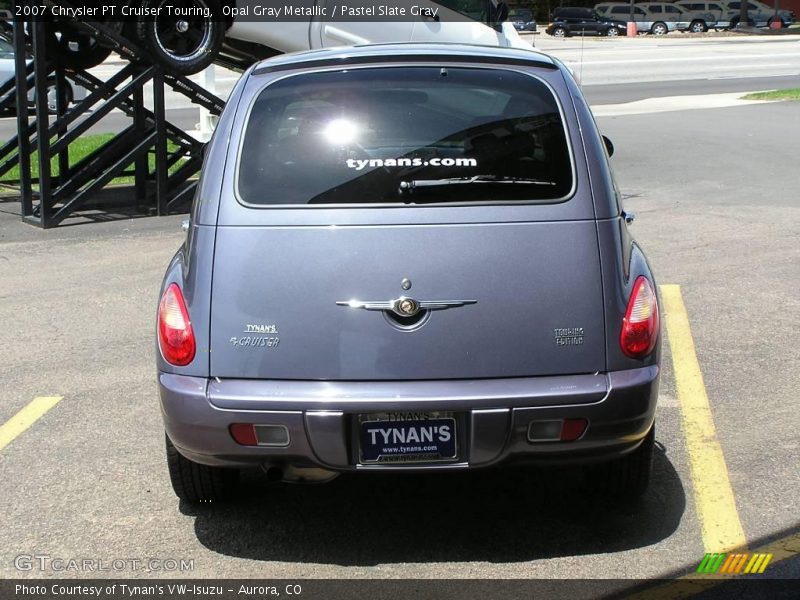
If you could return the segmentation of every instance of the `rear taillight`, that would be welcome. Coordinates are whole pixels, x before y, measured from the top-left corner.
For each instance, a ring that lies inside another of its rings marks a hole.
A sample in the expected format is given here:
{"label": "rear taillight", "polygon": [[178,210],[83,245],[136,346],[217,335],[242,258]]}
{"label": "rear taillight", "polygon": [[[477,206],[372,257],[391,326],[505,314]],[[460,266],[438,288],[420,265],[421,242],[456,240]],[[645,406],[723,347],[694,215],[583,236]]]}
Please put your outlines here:
{"label": "rear taillight", "polygon": [[656,294],[651,284],[646,277],[641,276],[635,281],[623,322],[620,337],[620,343],[623,353],[632,358],[641,358],[651,353],[655,346],[659,332],[659,318]]}
{"label": "rear taillight", "polygon": [[172,283],[166,289],[160,303],[158,313],[158,336],[160,348],[164,359],[169,363],[176,366],[185,366],[194,359],[196,347],[193,331],[182,293],[177,284]]}

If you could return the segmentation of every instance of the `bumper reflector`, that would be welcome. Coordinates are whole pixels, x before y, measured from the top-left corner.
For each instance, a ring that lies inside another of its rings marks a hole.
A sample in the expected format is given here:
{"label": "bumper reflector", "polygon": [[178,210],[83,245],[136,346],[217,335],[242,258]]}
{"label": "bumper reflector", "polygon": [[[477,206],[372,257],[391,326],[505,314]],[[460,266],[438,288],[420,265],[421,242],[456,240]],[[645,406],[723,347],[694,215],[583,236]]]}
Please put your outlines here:
{"label": "bumper reflector", "polygon": [[528,430],[528,441],[533,442],[548,442],[559,441],[563,422],[562,420],[550,420],[548,421],[531,421]]}
{"label": "bumper reflector", "polygon": [[527,437],[529,442],[546,442],[573,441],[579,439],[584,433],[588,425],[588,420],[581,418],[576,419],[565,419],[553,420],[531,421],[529,424]]}
{"label": "bumper reflector", "polygon": [[579,418],[577,419],[568,419],[564,420],[560,436],[560,441],[573,441],[579,439],[584,433],[588,425],[588,421],[585,419]]}
{"label": "bumper reflector", "polygon": [[248,424],[238,423],[230,425],[230,432],[234,440],[241,445],[250,446],[261,446],[284,447],[289,445],[290,439],[288,428],[283,425],[278,425]]}
{"label": "bumper reflector", "polygon": [[288,446],[290,441],[289,431],[287,427],[283,425],[256,425],[255,428],[258,444],[264,446]]}
{"label": "bumper reflector", "polygon": [[259,444],[255,433],[254,425],[250,424],[243,424],[239,423],[230,425],[230,431],[233,438],[239,444],[247,446],[255,446]]}

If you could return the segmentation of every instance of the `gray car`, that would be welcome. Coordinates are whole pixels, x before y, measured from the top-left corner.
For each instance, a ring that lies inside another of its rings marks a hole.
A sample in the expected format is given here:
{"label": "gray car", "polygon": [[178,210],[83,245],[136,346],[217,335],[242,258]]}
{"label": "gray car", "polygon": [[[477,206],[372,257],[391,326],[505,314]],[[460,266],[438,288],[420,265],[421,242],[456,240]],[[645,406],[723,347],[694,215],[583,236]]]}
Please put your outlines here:
{"label": "gray car", "polygon": [[489,467],[520,461],[550,465],[586,465],[590,482],[626,498],[640,495],[649,482],[660,366],[660,325],[655,281],[642,252],[631,236],[609,165],[610,142],[601,137],[575,79],[561,62],[532,50],[448,44],[393,44],[324,50],[277,57],[252,66],[235,86],[208,148],[185,241],[166,270],[157,317],[157,366],[170,476],[177,496],[191,502],[217,500],[231,493],[240,468],[259,467],[277,479],[322,481],[342,472],[432,472]]}

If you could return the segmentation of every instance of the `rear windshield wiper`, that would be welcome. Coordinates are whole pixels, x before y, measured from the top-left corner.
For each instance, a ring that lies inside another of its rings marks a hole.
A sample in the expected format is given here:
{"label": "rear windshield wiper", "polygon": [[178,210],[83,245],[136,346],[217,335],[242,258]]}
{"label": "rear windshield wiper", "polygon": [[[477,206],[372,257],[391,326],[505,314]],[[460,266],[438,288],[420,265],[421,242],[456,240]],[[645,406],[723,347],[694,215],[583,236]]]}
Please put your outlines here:
{"label": "rear windshield wiper", "polygon": [[477,175],[469,177],[420,180],[401,181],[399,185],[399,189],[401,193],[412,190],[416,188],[468,184],[476,183],[509,184],[556,186],[556,182],[531,178],[488,175]]}

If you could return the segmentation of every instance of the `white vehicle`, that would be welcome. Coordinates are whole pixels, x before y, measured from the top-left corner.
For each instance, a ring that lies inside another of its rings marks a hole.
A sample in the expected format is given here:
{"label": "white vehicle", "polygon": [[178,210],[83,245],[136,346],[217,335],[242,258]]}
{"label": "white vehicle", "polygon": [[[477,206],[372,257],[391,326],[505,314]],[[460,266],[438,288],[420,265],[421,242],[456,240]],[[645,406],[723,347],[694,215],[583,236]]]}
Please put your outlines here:
{"label": "white vehicle", "polygon": [[[675,21],[665,20],[663,15],[656,15],[647,11],[641,6],[637,5],[633,5],[633,22],[635,22],[637,27],[637,33],[651,33],[655,35],[663,35],[677,29]],[[617,20],[630,22],[631,7],[630,3],[614,2],[597,3],[594,7],[597,12],[607,17]]]}
{"label": "white vehicle", "polygon": [[[0,86],[15,77],[16,69],[15,54],[14,47],[6,40],[0,37]],[[65,82],[64,95],[68,106],[73,102],[81,100],[86,96],[86,89],[81,86],[75,85],[67,78]],[[48,80],[47,98],[48,104],[48,110],[52,113],[56,112],[57,105],[56,82],[55,77]],[[35,100],[35,95],[32,86],[28,92],[28,103],[33,104]]]}
{"label": "white vehicle", "polygon": [[[180,4],[181,15],[174,15],[174,0],[123,0],[114,4],[114,15],[137,17],[138,21],[122,23],[105,16],[105,25],[144,46],[154,59],[174,71],[186,74],[199,72],[216,60],[225,59],[230,64],[246,65],[256,60],[282,53],[346,45],[393,42],[455,42],[496,46],[530,48],[531,44],[522,40],[511,22],[507,21],[508,7],[503,0],[397,0],[390,5],[374,7],[385,12],[364,15],[352,8],[353,13],[343,14],[346,5],[336,0],[305,0],[284,4],[259,0],[183,0]],[[89,68],[103,61],[110,51],[87,35],[79,33],[66,19],[55,24],[53,37],[57,51],[65,62],[74,68]],[[405,11],[402,18],[397,16],[399,10]]]}
{"label": "white vehicle", "polygon": [[730,28],[732,18],[739,16],[739,13],[729,9],[725,3],[720,1],[706,1],[684,0],[678,0],[674,5],[682,7],[690,11],[706,13],[712,14],[716,22],[714,28],[718,30]]}
{"label": "white vehicle", "polygon": [[[777,12],[777,17],[782,21],[782,27],[787,27],[791,25],[795,22],[795,14],[792,10],[779,9]],[[776,12],[774,7],[759,0],[750,0],[748,4],[755,5],[762,12],[772,13],[772,19],[768,19],[768,25],[775,20],[775,14]]]}
{"label": "white vehicle", "polygon": [[[780,21],[783,27],[787,27],[794,22],[794,13],[786,10],[778,10],[777,15],[774,8],[756,0],[747,0],[747,10],[750,21],[750,25],[757,27],[763,27],[770,26],[773,22]],[[731,18],[731,27],[736,27],[740,21],[739,16],[741,8],[741,2],[737,0],[726,3],[728,8],[737,14]]]}
{"label": "white vehicle", "polygon": [[[226,33],[226,38],[261,44],[283,52],[287,52],[346,45],[388,42],[461,42],[486,45],[530,48],[530,44],[520,38],[511,22],[505,21],[508,11],[506,5],[493,0],[468,0],[457,2],[452,0],[399,2],[396,6],[416,6],[421,13],[411,20],[378,22],[372,21],[343,22],[312,18],[305,21],[284,22],[277,28],[272,23],[235,19]],[[342,4],[333,0],[318,0],[316,4],[320,9]],[[252,5],[263,4],[262,0],[237,0],[238,5]],[[470,20],[463,20],[464,14],[471,16]],[[447,6],[458,7],[457,11]]]}
{"label": "white vehicle", "polygon": [[646,2],[637,4],[642,8],[656,17],[666,22],[674,22],[678,31],[689,31],[693,33],[699,33],[704,32],[715,26],[716,20],[712,14],[706,12],[694,11],[690,11],[680,5],[664,2]]}

